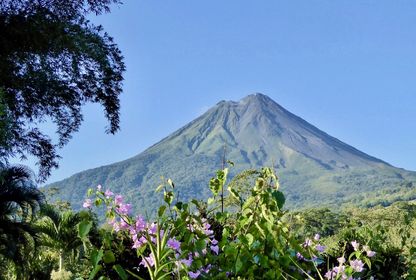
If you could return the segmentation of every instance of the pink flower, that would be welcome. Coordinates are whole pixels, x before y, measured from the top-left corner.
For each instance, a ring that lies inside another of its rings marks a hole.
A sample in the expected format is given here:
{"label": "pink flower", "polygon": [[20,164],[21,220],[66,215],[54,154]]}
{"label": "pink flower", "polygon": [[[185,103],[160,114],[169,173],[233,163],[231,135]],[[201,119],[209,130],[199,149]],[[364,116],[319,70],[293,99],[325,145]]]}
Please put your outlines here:
{"label": "pink flower", "polygon": [[124,230],[129,228],[129,224],[127,223],[123,220],[121,220],[119,225],[120,229],[123,229]]}
{"label": "pink flower", "polygon": [[108,200],[112,195],[113,197],[114,193],[112,192],[108,189],[107,189],[104,194]]}
{"label": "pink flower", "polygon": [[92,207],[92,203],[91,199],[86,199],[83,204],[83,207],[86,208],[91,208]]}
{"label": "pink flower", "polygon": [[121,228],[120,229],[120,224],[116,222],[115,221],[113,225],[113,229],[115,232],[119,232]]}
{"label": "pink flower", "polygon": [[115,199],[114,201],[116,205],[120,205],[123,201],[123,196],[121,195],[117,195],[116,194]]}

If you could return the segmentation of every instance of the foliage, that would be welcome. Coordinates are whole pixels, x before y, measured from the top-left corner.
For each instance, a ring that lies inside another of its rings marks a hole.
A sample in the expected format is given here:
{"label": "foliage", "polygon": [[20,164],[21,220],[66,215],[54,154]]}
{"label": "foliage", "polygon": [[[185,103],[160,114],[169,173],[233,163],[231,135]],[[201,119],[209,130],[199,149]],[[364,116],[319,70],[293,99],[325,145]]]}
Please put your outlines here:
{"label": "foliage", "polygon": [[[46,179],[50,174],[51,169],[58,166],[56,149],[67,143],[73,133],[78,130],[83,117],[80,107],[88,102],[99,103],[104,107],[105,115],[110,123],[107,131],[114,134],[119,128],[119,95],[121,91],[122,74],[125,68],[121,54],[111,37],[103,31],[101,26],[95,26],[86,19],[86,15],[91,12],[98,14],[109,11],[109,5],[119,0],[71,0],[65,1],[53,0],[49,1],[37,0],[33,1],[23,0],[5,0],[0,3],[0,85],[0,123],[1,135],[0,156],[3,161],[10,157],[32,155],[38,159],[40,180]],[[49,120],[55,124],[59,142],[54,144],[49,136],[40,131],[39,124]]]}
{"label": "foliage", "polygon": [[[193,199],[187,202],[179,200],[175,184],[169,178],[155,190],[162,194],[164,202],[152,216],[132,215],[133,208],[122,195],[113,193],[110,189],[99,186],[88,191],[88,197],[82,206],[89,210],[102,207],[105,211],[106,222],[99,229],[92,211],[74,212],[61,207],[61,203],[56,206],[44,205],[36,221],[35,234],[40,245],[35,251],[29,246],[26,271],[17,277],[15,266],[5,266],[2,275],[8,279],[65,279],[130,279],[348,279],[415,279],[416,225],[416,204],[400,202],[387,207],[361,208],[354,207],[341,211],[334,211],[324,208],[293,212],[284,209],[285,197],[280,189],[278,179],[273,170],[269,168],[247,171],[236,179],[228,180],[229,170],[225,168],[216,172],[216,176],[210,180],[209,187],[213,195],[205,201]],[[222,206],[222,189],[226,195],[224,210]]]}
{"label": "foliage", "polygon": [[[42,207],[40,219],[36,223],[36,228],[38,235],[39,233],[40,244],[56,252],[59,257],[59,273],[64,269],[64,260],[66,259],[76,264],[77,254],[83,243],[82,238],[86,238],[86,232],[91,230],[93,223],[93,219],[90,214],[81,212],[75,213],[69,210],[62,212],[53,206],[47,204]],[[69,265],[67,265],[68,270]]]}
{"label": "foliage", "polygon": [[[90,189],[87,194],[95,197],[86,199],[83,206],[89,208],[105,204],[107,221],[113,231],[97,246],[91,246],[89,279],[110,279],[116,275],[121,279],[135,278],[140,279],[187,279],[191,278],[226,279],[324,279],[351,279],[355,277],[370,278],[377,270],[377,264],[384,255],[380,255],[372,248],[381,248],[376,241],[386,241],[373,234],[370,238],[347,233],[346,229],[352,232],[360,227],[343,228],[345,224],[339,223],[341,229],[328,230],[322,240],[320,234],[315,234],[311,237],[307,235],[308,231],[320,229],[320,225],[311,223],[312,219],[306,220],[300,217],[302,213],[298,213],[294,216],[282,210],[285,200],[284,195],[280,192],[276,175],[269,167],[256,172],[257,176],[250,193],[243,199],[228,184],[229,195],[241,202],[240,211],[232,212],[222,211],[220,193],[226,186],[228,169],[220,170],[210,182],[210,187],[213,195],[207,202],[192,200],[189,204],[175,200],[174,190],[175,186],[170,179],[158,187],[156,191],[163,191],[165,205],[160,206],[155,222],[146,221],[141,215],[134,218],[130,215],[132,206],[124,201],[123,197],[99,186],[96,190]],[[136,267],[123,267],[117,258],[120,253],[108,244],[121,236],[131,240],[123,244],[119,243],[125,251],[136,251]],[[328,238],[340,232],[344,234],[338,241],[338,245],[332,248],[324,244]],[[295,226],[289,225],[287,217],[297,220],[298,225],[302,225],[302,234],[296,233]]]}
{"label": "foliage", "polygon": [[31,173],[26,168],[19,166],[3,167],[0,170],[0,257],[1,263],[7,265],[10,261],[12,266],[18,275],[25,274],[30,270],[30,257],[37,244],[36,235],[36,230],[32,223],[39,206],[43,204],[43,195],[33,184]]}

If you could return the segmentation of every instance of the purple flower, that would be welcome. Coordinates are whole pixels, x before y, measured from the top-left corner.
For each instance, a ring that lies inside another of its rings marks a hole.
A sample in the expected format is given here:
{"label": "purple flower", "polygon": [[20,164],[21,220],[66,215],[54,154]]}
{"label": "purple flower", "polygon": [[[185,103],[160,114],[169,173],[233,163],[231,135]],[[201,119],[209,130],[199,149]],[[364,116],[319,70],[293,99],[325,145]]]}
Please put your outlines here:
{"label": "purple flower", "polygon": [[181,243],[174,238],[172,238],[167,241],[167,246],[174,250],[179,251],[180,251],[180,247]]}
{"label": "purple flower", "polygon": [[345,266],[343,265],[339,265],[341,266],[335,267],[333,268],[333,272],[337,273],[338,274],[343,274],[345,271]]}
{"label": "purple flower", "polygon": [[209,264],[203,269],[204,273],[209,273],[210,270],[212,266],[213,265]]}
{"label": "purple flower", "polygon": [[320,234],[316,233],[318,234],[315,234],[314,239],[315,241],[319,241],[320,239]]}
{"label": "purple flower", "polygon": [[135,229],[138,233],[139,232],[143,231],[146,227],[146,223],[143,217],[139,216],[136,218]]}
{"label": "purple flower", "polygon": [[217,245],[218,243],[219,242],[215,239],[212,239],[211,242],[212,245]]}
{"label": "purple flower", "polygon": [[358,242],[354,240],[354,241],[351,242],[351,244],[356,252],[357,250],[358,252],[359,247],[359,243]]}
{"label": "purple flower", "polygon": [[195,272],[191,272],[193,271],[188,272],[189,277],[193,279],[195,279],[199,277],[200,273],[200,271],[198,270]]}
{"label": "purple flower", "polygon": [[362,261],[357,259],[355,260],[353,260],[349,262],[352,269],[356,272],[362,272],[364,268],[364,265]]}
{"label": "purple flower", "polygon": [[366,251],[366,253],[368,257],[372,257],[376,255],[376,252],[374,251],[368,250],[370,251]]}
{"label": "purple flower", "polygon": [[329,271],[325,273],[324,277],[327,279],[335,279],[337,275],[334,271],[330,270]]}
{"label": "purple flower", "polygon": [[317,246],[316,244],[316,249],[317,251],[322,253],[323,252],[325,251],[326,247],[322,245],[318,244]]}
{"label": "purple flower", "polygon": [[138,239],[137,238],[137,234],[135,238],[133,238],[134,243],[132,247],[134,249],[136,249],[142,247],[147,241],[148,240],[144,237],[143,236]]}
{"label": "purple flower", "polygon": [[192,265],[193,259],[191,253],[188,258],[189,259],[182,259],[181,261],[185,266],[190,267]]}
{"label": "purple flower", "polygon": [[300,260],[304,260],[304,259],[303,255],[299,252],[297,252],[296,255],[297,259]]}
{"label": "purple flower", "polygon": [[216,255],[218,255],[219,251],[219,246],[217,245],[213,246],[210,246],[211,250],[214,252],[215,252]]}
{"label": "purple flower", "polygon": [[129,224],[127,223],[123,220],[121,220],[120,223],[120,229],[124,229],[122,230],[127,229],[129,228]]}
{"label": "purple flower", "polygon": [[113,230],[116,232],[120,231],[121,227],[120,229],[120,224],[118,222],[114,222],[113,225]]}
{"label": "purple flower", "polygon": [[343,264],[347,261],[346,260],[344,257],[339,257],[338,259],[337,257],[337,260],[341,266]]}
{"label": "purple flower", "polygon": [[156,234],[157,230],[157,225],[156,223],[152,223],[152,225],[151,223],[149,227],[148,225],[148,233],[154,235]]}
{"label": "purple flower", "polygon": [[91,208],[92,207],[92,203],[91,199],[86,199],[83,204],[83,207],[86,208]]}
{"label": "purple flower", "polygon": [[308,239],[306,239],[303,245],[304,247],[308,247],[312,245],[312,240]]}
{"label": "purple flower", "polygon": [[112,192],[108,189],[107,189],[104,194],[108,200],[112,195],[113,197],[114,193]]}
{"label": "purple flower", "polygon": [[126,204],[120,203],[118,209],[117,207],[117,212],[122,215],[128,215],[130,213],[131,209],[131,204]]}
{"label": "purple flower", "polygon": [[154,266],[155,262],[153,254],[151,253],[148,257],[144,257],[140,263],[140,265],[145,266],[147,267],[148,265],[152,267]]}

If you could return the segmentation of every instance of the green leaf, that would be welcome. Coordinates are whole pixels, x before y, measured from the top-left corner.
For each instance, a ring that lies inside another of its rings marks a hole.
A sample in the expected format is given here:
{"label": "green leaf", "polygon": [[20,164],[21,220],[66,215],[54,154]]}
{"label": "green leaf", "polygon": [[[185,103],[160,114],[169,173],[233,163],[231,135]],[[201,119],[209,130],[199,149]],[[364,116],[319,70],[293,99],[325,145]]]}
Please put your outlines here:
{"label": "green leaf", "polygon": [[92,188],[89,188],[87,192],[87,195],[88,197],[92,195],[94,191]]}
{"label": "green leaf", "polygon": [[116,260],[114,255],[112,251],[108,250],[104,252],[103,259],[104,263],[109,264],[115,262],[115,260]]}
{"label": "green leaf", "polygon": [[102,199],[101,198],[97,198],[95,201],[95,206],[97,206],[97,207],[101,205],[102,203]]}
{"label": "green leaf", "polygon": [[280,208],[278,209],[282,209],[282,208],[284,205],[285,201],[285,197],[283,193],[279,191],[276,190],[272,192],[272,196],[276,202],[278,207]]}
{"label": "green leaf", "polygon": [[242,266],[243,268],[243,263],[240,258],[241,257],[238,257],[235,264],[235,270],[237,274],[240,270],[241,272]]}
{"label": "green leaf", "polygon": [[210,181],[209,185],[211,192],[215,195],[213,196],[217,196],[220,190],[221,183],[219,179],[217,178],[212,178]]}
{"label": "green leaf", "polygon": [[91,252],[91,256],[90,259],[91,263],[93,266],[94,267],[98,265],[98,264],[101,260],[103,256],[103,250],[101,249],[99,250],[95,249]]}
{"label": "green leaf", "polygon": [[161,205],[163,206],[159,207],[158,214],[159,217],[162,217],[167,207],[165,205]]}
{"label": "green leaf", "polygon": [[243,201],[242,200],[240,196],[237,191],[232,188],[230,186],[227,188],[231,195],[239,201]]}
{"label": "green leaf", "polygon": [[195,246],[198,251],[202,251],[206,246],[205,239],[199,239],[199,240],[195,242]]}
{"label": "green leaf", "polygon": [[252,234],[248,233],[249,234],[245,234],[247,235],[245,236],[248,242],[249,247],[254,241],[254,236]]}
{"label": "green leaf", "polygon": [[78,236],[83,240],[88,236],[89,232],[93,225],[92,222],[88,221],[81,221],[78,225]]}
{"label": "green leaf", "polygon": [[215,199],[211,197],[209,199],[208,197],[207,204],[209,205],[213,204],[215,201]]}
{"label": "green leaf", "polygon": [[166,192],[165,190],[164,195],[164,200],[167,204],[171,205],[172,201],[173,203],[174,195],[172,191],[170,191]]}
{"label": "green leaf", "polygon": [[98,265],[94,266],[94,267],[89,276],[89,280],[93,280],[99,271],[101,271],[102,267],[101,265]]}
{"label": "green leaf", "polygon": [[129,279],[128,278],[128,276],[124,269],[118,264],[116,265],[114,265],[113,268],[117,273],[119,277],[123,280]]}

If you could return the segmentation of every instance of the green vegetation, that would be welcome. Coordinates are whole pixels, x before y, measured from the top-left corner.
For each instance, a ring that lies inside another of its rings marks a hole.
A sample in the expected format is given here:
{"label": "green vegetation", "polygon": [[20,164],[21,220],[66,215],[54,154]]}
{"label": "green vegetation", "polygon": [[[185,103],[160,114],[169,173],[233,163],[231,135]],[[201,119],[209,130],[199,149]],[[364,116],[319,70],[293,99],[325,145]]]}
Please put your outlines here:
{"label": "green vegetation", "polygon": [[[98,14],[109,11],[109,5],[119,0],[53,0],[49,1],[5,0],[0,3],[0,166],[0,280],[8,280],[209,279],[416,279],[416,174],[393,167],[380,160],[365,154],[330,136],[289,112],[264,95],[251,95],[238,102],[222,102],[197,119],[135,157],[125,161],[80,173],[43,189],[45,196],[36,186],[31,172],[25,168],[7,164],[10,158],[29,155],[37,158],[39,166],[38,181],[45,180],[58,163],[57,149],[66,144],[82,122],[81,108],[87,101],[102,104],[109,123],[108,132],[113,133],[119,129],[119,96],[125,67],[121,53],[108,35],[87,20],[87,15],[92,12]],[[236,162],[236,168],[219,170],[212,179],[210,172],[218,166],[223,152]],[[46,121],[56,124],[58,141],[53,143],[50,136],[39,131],[39,124]],[[160,175],[172,175],[173,180],[166,180],[154,191],[153,186],[160,182]],[[278,170],[282,180],[280,185],[274,169]],[[54,199],[45,199],[56,191]]]}
{"label": "green vegetation", "polygon": [[[9,243],[21,249],[26,257],[17,262],[1,249],[0,256],[5,262],[0,273],[0,279],[219,279],[345,279],[359,279],[416,279],[416,201],[396,202],[386,206],[378,205],[374,207],[351,207],[336,211],[325,208],[316,208],[299,211],[284,211],[285,196],[280,190],[280,185],[272,169],[247,170],[228,180],[228,168],[218,171],[215,177],[210,180],[208,188],[212,195],[206,201],[198,200],[182,201],[175,196],[176,185],[170,179],[158,187],[156,192],[162,192],[163,205],[149,217],[143,212],[133,212],[131,204],[127,203],[121,195],[101,186],[88,190],[88,198],[84,200],[83,207],[91,210],[95,207],[103,208],[106,222],[99,226],[92,211],[75,212],[67,209],[65,204],[52,205],[37,199],[31,214],[31,220],[26,223],[33,241],[8,239]],[[24,177],[25,186],[31,185],[30,178]],[[1,233],[0,238],[9,238],[7,234]],[[222,190],[226,195],[222,199]],[[22,214],[26,211],[14,211]]]}

